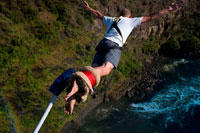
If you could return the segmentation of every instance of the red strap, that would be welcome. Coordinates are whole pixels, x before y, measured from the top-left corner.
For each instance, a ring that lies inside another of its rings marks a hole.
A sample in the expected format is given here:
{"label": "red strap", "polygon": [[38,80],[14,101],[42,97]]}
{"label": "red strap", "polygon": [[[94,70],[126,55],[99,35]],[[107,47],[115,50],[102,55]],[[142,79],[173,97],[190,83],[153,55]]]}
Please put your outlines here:
{"label": "red strap", "polygon": [[82,72],[87,76],[91,83],[92,87],[95,87],[93,86],[97,83],[96,82],[94,75],[89,71],[86,70]]}

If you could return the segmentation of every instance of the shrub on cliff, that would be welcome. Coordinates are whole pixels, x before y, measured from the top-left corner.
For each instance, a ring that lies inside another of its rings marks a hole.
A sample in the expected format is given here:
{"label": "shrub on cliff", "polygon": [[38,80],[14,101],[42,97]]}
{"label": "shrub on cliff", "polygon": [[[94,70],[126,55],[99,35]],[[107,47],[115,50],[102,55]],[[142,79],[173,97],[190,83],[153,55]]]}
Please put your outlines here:
{"label": "shrub on cliff", "polygon": [[159,50],[159,54],[162,55],[172,57],[177,57],[179,52],[180,46],[179,42],[173,37],[172,37],[164,43]]}
{"label": "shrub on cliff", "polygon": [[21,9],[22,13],[24,14],[24,18],[28,21],[37,19],[38,11],[32,8],[33,7],[26,6],[22,8]]}
{"label": "shrub on cliff", "polygon": [[148,54],[151,53],[149,54],[156,53],[160,47],[160,45],[152,41],[144,41],[142,44],[142,49],[143,53],[146,53]]}
{"label": "shrub on cliff", "polygon": [[195,58],[199,57],[200,53],[200,39],[195,36],[187,36],[183,38],[181,37],[183,39],[179,39],[179,42],[176,38],[172,37],[165,43],[163,44],[159,50],[159,54],[164,56],[179,58]]}
{"label": "shrub on cliff", "polygon": [[200,52],[200,39],[195,36],[189,36],[185,38],[180,44],[181,44],[181,48],[180,50],[184,57],[192,58],[197,57],[199,56]]}

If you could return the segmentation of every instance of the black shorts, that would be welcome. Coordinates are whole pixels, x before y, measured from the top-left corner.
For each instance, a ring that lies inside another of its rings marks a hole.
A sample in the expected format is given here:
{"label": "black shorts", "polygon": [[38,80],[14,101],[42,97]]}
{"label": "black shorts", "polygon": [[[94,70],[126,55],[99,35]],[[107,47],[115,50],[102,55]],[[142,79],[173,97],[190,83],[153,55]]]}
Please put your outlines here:
{"label": "black shorts", "polygon": [[103,39],[103,41],[102,39],[96,48],[96,53],[92,64],[95,65],[93,64],[100,66],[104,63],[107,62],[109,62],[113,64],[115,69],[117,68],[120,58],[121,54],[121,49],[118,45],[118,44],[112,41],[107,39]]}

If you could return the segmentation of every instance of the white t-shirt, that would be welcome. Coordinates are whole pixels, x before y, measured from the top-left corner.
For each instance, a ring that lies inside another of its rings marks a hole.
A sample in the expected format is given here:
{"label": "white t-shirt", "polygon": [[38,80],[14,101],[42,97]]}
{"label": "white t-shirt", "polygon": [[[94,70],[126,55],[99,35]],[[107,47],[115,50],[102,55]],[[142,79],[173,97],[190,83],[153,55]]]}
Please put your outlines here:
{"label": "white t-shirt", "polygon": [[[123,41],[122,43],[122,38],[115,28],[112,28],[109,32],[109,33],[106,33],[107,34],[103,37],[114,42],[118,44],[121,48],[126,41],[128,37],[134,28],[138,26],[139,25],[141,25],[142,19],[144,17],[134,18],[121,17],[123,16],[119,17],[120,21],[116,23],[118,24],[117,25],[120,30],[123,37]],[[107,32],[110,28],[113,23],[115,18],[114,17],[110,17],[104,16],[103,19],[103,23],[107,25]]]}

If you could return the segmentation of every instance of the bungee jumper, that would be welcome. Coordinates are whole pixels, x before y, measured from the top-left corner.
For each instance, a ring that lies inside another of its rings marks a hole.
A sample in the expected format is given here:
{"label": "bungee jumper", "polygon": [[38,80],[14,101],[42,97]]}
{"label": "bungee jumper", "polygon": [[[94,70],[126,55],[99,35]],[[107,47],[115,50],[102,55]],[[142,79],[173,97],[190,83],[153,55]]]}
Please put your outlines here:
{"label": "bungee jumper", "polygon": [[108,75],[112,71],[112,69],[116,69],[119,61],[120,60],[121,50],[132,30],[143,23],[145,23],[158,18],[172,11],[174,11],[178,9],[182,6],[183,2],[184,1],[182,1],[178,3],[176,1],[172,3],[172,5],[167,9],[160,10],[160,11],[146,17],[137,17],[131,18],[131,12],[129,9],[125,8],[121,11],[120,17],[116,18],[114,17],[110,17],[102,15],[100,12],[90,7],[88,3],[85,1],[80,3],[80,6],[90,12],[97,18],[103,21],[103,22],[107,27],[107,31],[105,35],[96,48],[96,53],[94,57],[94,59],[92,63],[92,67],[88,66],[73,74],[72,75],[70,79],[70,88],[67,88],[67,94],[65,98],[66,104],[64,110],[65,114],[72,114],[74,106],[76,102],[76,101],[81,102],[87,101],[86,100],[89,93],[93,94],[93,87],[97,87],[100,81],[100,77]]}
{"label": "bungee jumper", "polygon": [[62,73],[54,82],[49,89],[54,95],[51,101],[39,123],[34,132],[37,133],[42,125],[48,114],[53,105],[54,101],[55,101],[57,96],[66,88],[67,93],[64,99],[66,103],[65,102],[64,112],[69,115],[73,113],[74,106],[76,102],[86,102],[89,92],[92,96],[94,93],[93,89],[99,85],[101,77],[104,76],[109,75],[112,70],[117,68],[120,59],[122,48],[126,42],[127,38],[131,33],[133,29],[142,24],[158,18],[172,11],[174,11],[182,7],[183,3],[183,0],[179,2],[174,1],[167,9],[164,9],[145,17],[135,17],[131,18],[131,11],[125,7],[121,12],[120,17],[111,17],[105,16],[98,11],[90,7],[86,1],[80,3],[80,6],[91,13],[97,18],[101,20],[107,27],[107,30],[105,35],[99,43],[96,48],[96,53],[92,62],[92,66],[87,66],[82,68],[76,72],[71,68]]}

